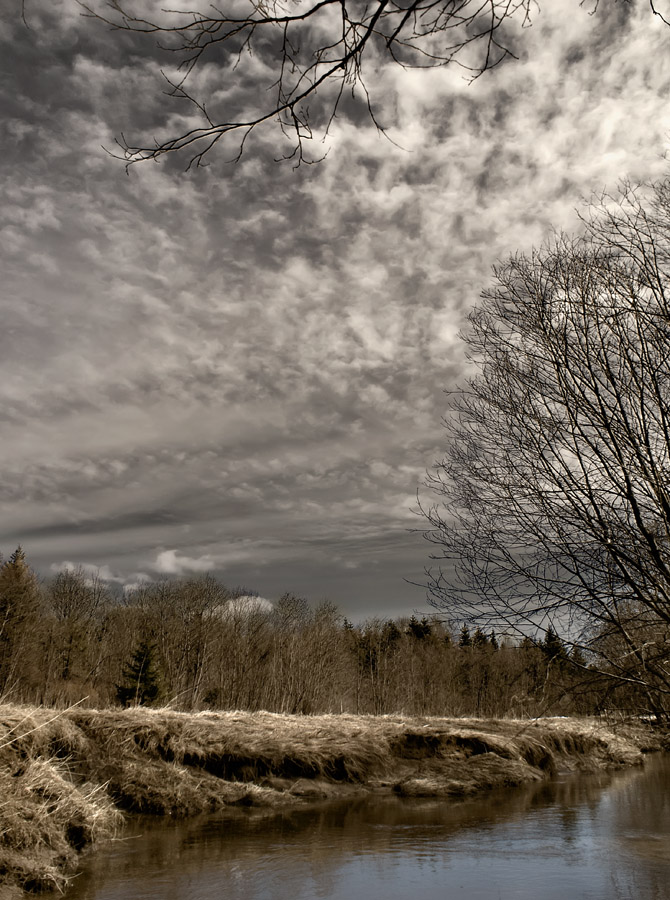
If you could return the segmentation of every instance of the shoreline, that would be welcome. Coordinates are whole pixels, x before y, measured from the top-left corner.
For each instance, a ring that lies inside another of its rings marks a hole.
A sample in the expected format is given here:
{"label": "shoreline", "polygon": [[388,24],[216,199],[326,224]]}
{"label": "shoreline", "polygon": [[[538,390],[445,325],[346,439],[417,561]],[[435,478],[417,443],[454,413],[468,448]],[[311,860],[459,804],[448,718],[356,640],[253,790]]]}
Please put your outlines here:
{"label": "shoreline", "polygon": [[22,891],[64,890],[76,869],[81,852],[119,834],[126,814],[189,816],[230,807],[281,807],[302,805],[322,799],[385,793],[406,797],[466,798],[496,788],[518,786],[568,771],[594,771],[642,764],[644,754],[665,747],[662,731],[639,723],[618,725],[613,729],[595,719],[553,718],[530,720],[496,720],[425,717],[333,715],[300,716],[258,712],[211,712],[189,713],[144,708],[96,710],[76,708],[61,711],[0,704],[0,874],[0,900]]}

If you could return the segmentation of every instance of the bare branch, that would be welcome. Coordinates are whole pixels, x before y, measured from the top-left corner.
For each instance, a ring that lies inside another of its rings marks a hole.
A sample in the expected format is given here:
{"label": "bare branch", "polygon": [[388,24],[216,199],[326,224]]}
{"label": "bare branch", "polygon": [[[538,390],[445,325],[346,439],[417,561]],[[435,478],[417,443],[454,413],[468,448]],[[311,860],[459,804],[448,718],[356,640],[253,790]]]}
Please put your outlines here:
{"label": "bare branch", "polygon": [[[206,11],[163,10],[155,19],[136,12],[123,0],[109,0],[104,5],[77,1],[85,14],[116,30],[157,37],[160,48],[178,58],[179,79],[168,77],[170,96],[190,102],[202,125],[148,144],[119,140],[119,155],[128,165],[180,151],[191,152],[190,165],[199,165],[219,140],[239,133],[237,160],[249,135],[258,127],[274,120],[294,147],[282,157],[308,162],[306,145],[327,135],[343,101],[345,84],[355,102],[359,94],[378,132],[386,136],[386,128],[378,119],[366,79],[377,65],[388,59],[406,68],[457,65],[471,80],[515,55],[507,34],[507,23],[529,24],[535,0],[372,0],[324,0],[286,4],[280,0],[232,0]],[[198,79],[206,64],[214,63],[231,78],[231,88],[249,92],[245,112],[227,115],[225,100],[214,103],[199,96]],[[249,76],[242,65],[251,59],[261,61],[269,75],[266,83],[257,82],[257,73]]]}

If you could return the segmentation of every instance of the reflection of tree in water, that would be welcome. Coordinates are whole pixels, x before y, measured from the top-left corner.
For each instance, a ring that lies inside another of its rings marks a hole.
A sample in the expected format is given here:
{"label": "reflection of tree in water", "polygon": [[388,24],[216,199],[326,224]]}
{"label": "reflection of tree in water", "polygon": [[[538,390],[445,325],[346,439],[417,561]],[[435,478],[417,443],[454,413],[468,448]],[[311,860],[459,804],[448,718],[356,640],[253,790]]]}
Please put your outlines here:
{"label": "reflection of tree in water", "polygon": [[[647,761],[645,773],[631,773],[631,777],[623,780],[615,786],[616,792],[612,806],[611,828],[617,851],[628,864],[628,868],[644,877],[644,883],[634,884],[635,897],[667,899],[670,882],[670,832],[668,828],[670,821],[670,767],[664,757],[656,757]],[[626,872],[622,872],[616,886],[620,893],[613,895],[624,897],[630,888],[626,876]],[[644,777],[644,790],[639,789]]]}
{"label": "reflection of tree in water", "polygon": [[310,809],[275,810],[235,810],[219,816],[179,822],[141,821],[130,827],[128,840],[92,856],[69,896],[74,900],[108,897],[124,900],[139,896],[164,900],[226,896],[226,900],[255,900],[254,886],[273,884],[273,898],[317,896],[328,899],[343,896],[343,878],[351,878],[352,869],[372,896],[380,887],[375,878],[393,879],[411,868],[419,883],[462,866],[464,853],[470,861],[478,855],[500,860],[501,868],[513,859],[520,887],[524,887],[526,861],[536,875],[541,866],[594,867],[600,888],[607,884],[607,900],[637,898],[666,900],[670,874],[670,762],[649,760],[645,770],[570,777],[510,791],[497,791],[471,801],[405,800],[387,797],[323,803]]}
{"label": "reflection of tree in water", "polygon": [[[670,820],[670,772],[664,758],[658,756],[647,759],[644,773],[637,771],[627,773],[628,777],[617,780],[612,792],[616,797],[616,801],[613,805],[614,814],[611,820],[617,832],[637,831],[642,832],[661,832]],[[643,778],[646,786],[642,793],[639,789],[639,783]]]}

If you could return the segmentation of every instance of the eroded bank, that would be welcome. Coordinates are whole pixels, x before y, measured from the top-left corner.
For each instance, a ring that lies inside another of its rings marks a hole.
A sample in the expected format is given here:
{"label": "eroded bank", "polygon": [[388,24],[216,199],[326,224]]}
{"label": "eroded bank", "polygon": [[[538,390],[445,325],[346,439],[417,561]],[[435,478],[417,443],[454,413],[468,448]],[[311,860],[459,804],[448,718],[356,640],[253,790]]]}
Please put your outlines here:
{"label": "eroded bank", "polygon": [[640,724],[618,724],[615,729],[593,719],[488,720],[346,715],[290,716],[259,712],[211,712],[189,713],[141,708],[125,710],[54,710],[0,706],[0,884],[5,892],[63,888],[76,868],[80,851],[121,831],[125,815],[135,813],[186,816],[230,806],[279,806],[356,793],[391,792],[408,797],[426,796],[461,797],[504,786],[511,787],[547,778],[559,771],[609,768],[640,764],[646,752],[662,749],[664,738],[659,731]]}

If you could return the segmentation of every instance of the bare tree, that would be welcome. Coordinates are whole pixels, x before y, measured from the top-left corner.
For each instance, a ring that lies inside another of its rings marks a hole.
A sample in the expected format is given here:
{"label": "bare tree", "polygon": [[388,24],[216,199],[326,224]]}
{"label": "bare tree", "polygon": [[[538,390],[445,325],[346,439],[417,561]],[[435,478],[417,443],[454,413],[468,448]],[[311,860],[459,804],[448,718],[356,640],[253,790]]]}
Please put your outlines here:
{"label": "bare tree", "polygon": [[45,693],[53,702],[72,702],[91,692],[103,652],[100,624],[111,601],[107,586],[98,574],[85,571],[81,567],[58,572],[44,588],[44,608],[48,621],[48,638],[45,656],[42,664]]}
{"label": "bare tree", "polygon": [[557,239],[552,246],[511,259],[495,269],[495,284],[471,315],[465,340],[477,372],[456,397],[446,422],[449,449],[428,480],[440,501],[424,511],[428,521],[427,538],[435,545],[440,567],[429,572],[433,601],[442,610],[501,628],[534,628],[551,623],[600,657],[602,671],[640,689],[655,712],[670,705],[670,295],[670,180],[646,190],[624,186],[617,196],[604,196],[590,211],[582,237]]}
{"label": "bare tree", "polygon": [[56,574],[49,584],[46,591],[46,599],[48,606],[58,621],[67,622],[80,622],[85,628],[93,621],[97,612],[108,600],[108,593],[105,583],[97,573],[87,573],[81,568],[63,570]]}
{"label": "bare tree", "polygon": [[208,705],[220,705],[235,709],[253,709],[268,708],[266,697],[269,689],[268,659],[270,655],[271,637],[269,622],[270,615],[266,602],[241,589],[223,605],[212,612],[210,627],[214,638],[209,669],[209,682],[205,697]]}

